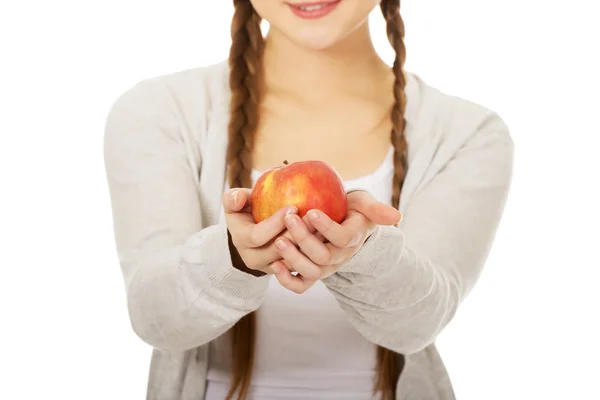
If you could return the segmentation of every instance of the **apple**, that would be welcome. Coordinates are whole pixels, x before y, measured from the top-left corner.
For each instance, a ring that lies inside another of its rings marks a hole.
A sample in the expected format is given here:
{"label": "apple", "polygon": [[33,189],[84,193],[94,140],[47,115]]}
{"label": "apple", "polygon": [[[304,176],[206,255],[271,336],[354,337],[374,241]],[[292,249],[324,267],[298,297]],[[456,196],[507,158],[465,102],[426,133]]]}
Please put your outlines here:
{"label": "apple", "polygon": [[314,209],[320,210],[336,222],[341,223],[347,215],[347,197],[341,176],[332,166],[325,162],[312,160],[289,163],[284,160],[284,165],[272,168],[262,173],[253,186],[250,199],[252,215],[256,223],[263,221],[282,208],[290,205],[297,206],[299,217],[304,217],[309,210]]}

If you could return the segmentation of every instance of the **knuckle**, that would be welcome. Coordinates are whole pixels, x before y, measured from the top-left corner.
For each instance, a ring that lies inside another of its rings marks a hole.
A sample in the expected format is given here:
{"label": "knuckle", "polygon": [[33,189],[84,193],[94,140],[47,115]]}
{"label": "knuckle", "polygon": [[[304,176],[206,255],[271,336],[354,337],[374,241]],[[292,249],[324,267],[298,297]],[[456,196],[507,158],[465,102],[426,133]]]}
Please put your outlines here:
{"label": "knuckle", "polygon": [[256,229],[251,229],[248,236],[248,243],[250,247],[256,247],[260,245],[260,232]]}
{"label": "knuckle", "polygon": [[295,232],[295,237],[298,243],[303,242],[304,242],[308,240],[310,236],[310,234],[307,229],[305,229],[297,228],[297,229]]}
{"label": "knuckle", "polygon": [[287,233],[283,235],[291,244],[295,246],[298,245],[298,241],[293,237],[292,236],[288,231]]}
{"label": "knuckle", "polygon": [[[323,255],[317,255],[319,256],[315,256],[311,257],[311,259],[315,265],[322,266],[326,265],[327,263],[327,257]],[[311,274],[314,275],[314,274],[315,273]]]}
{"label": "knuckle", "polygon": [[329,232],[332,228],[332,223],[324,223],[324,222],[319,224],[319,231],[323,233],[325,233]]}
{"label": "knuckle", "polygon": [[330,251],[325,251],[318,255],[316,260],[315,260],[317,264],[322,266],[330,264],[333,257]]}

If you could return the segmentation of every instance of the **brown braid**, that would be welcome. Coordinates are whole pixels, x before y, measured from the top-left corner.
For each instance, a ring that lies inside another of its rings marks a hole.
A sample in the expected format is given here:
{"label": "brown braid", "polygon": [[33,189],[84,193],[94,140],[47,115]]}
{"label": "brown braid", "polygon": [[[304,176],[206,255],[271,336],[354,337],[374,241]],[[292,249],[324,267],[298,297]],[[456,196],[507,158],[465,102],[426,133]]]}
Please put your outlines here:
{"label": "brown braid", "polygon": [[[382,0],[381,10],[386,22],[388,39],[395,52],[395,59],[392,67],[395,77],[393,89],[395,102],[391,114],[392,121],[391,142],[394,148],[394,168],[392,204],[398,208],[400,204],[400,196],[407,169],[407,143],[404,131],[406,122],[404,116],[406,104],[406,97],[405,93],[406,79],[404,73],[404,64],[406,57],[406,48],[404,42],[405,29],[403,20],[400,14],[400,0]],[[403,366],[404,358],[390,350],[379,346],[377,354],[378,373],[375,390],[381,392],[384,400],[395,400],[395,389]]]}
{"label": "brown braid", "polygon": [[229,181],[230,187],[249,187],[251,183],[251,172],[252,164],[251,160],[254,137],[258,124],[260,97],[261,69],[261,61],[264,44],[260,24],[260,18],[248,0],[234,0],[235,11],[232,22],[231,33],[232,42],[229,57],[230,74],[229,83],[231,91],[229,133],[229,145],[227,155],[227,161],[229,172]]}
{"label": "brown braid", "polygon": [[[234,0],[235,12],[233,17],[231,33],[232,41],[229,59],[231,99],[230,106],[229,141],[227,156],[229,187],[250,187],[251,183],[252,153],[255,133],[258,123],[262,75],[261,66],[263,46],[263,38],[260,28],[260,18],[254,10],[249,0]],[[400,0],[382,0],[381,9],[387,24],[387,34],[390,42],[396,53],[393,69],[395,75],[394,90],[395,103],[392,112],[392,124],[391,141],[394,147],[394,168],[392,204],[399,206],[400,196],[407,166],[406,156],[407,146],[404,130],[405,123],[404,116],[406,101],[404,90],[406,82],[403,69],[406,52],[404,41],[404,24],[399,12]],[[238,321],[232,329],[232,384],[226,400],[233,400],[237,391],[237,400],[245,400],[248,394],[254,359],[254,346],[256,331],[255,313],[250,313]],[[403,358],[390,350],[379,346],[377,355],[378,373],[374,391],[380,391],[384,400],[395,400],[395,389],[403,364]]]}
{"label": "brown braid", "polygon": [[391,141],[395,149],[394,156],[394,162],[395,172],[393,182],[393,189],[392,204],[399,207],[401,189],[405,178],[407,166],[407,144],[404,132],[406,121],[405,123],[404,113],[406,105],[406,97],[405,93],[406,79],[404,72],[404,64],[406,57],[406,48],[404,42],[405,29],[403,20],[399,12],[400,6],[400,0],[383,0],[381,4],[381,9],[386,21],[388,38],[391,45],[395,51],[395,59],[393,65],[393,70],[395,77],[394,87],[393,87],[395,102],[392,112],[392,120],[393,126],[391,134]]}
{"label": "brown braid", "polygon": [[[230,74],[229,82],[231,93],[230,109],[229,138],[227,155],[229,187],[251,187],[252,153],[255,133],[258,123],[260,99],[261,63],[263,48],[263,38],[260,26],[260,18],[248,0],[234,0],[235,9],[231,29],[232,40],[229,58]],[[237,400],[245,400],[249,389],[254,359],[254,346],[256,331],[256,316],[251,312],[239,320],[232,329],[232,384],[226,399],[232,400],[237,391]]]}

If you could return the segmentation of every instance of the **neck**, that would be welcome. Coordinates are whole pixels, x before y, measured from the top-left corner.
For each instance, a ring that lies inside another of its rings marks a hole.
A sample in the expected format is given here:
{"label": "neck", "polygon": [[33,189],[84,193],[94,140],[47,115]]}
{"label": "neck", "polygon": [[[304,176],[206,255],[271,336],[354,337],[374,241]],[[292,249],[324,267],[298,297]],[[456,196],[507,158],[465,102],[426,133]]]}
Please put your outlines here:
{"label": "neck", "polygon": [[355,91],[368,86],[377,79],[380,83],[382,77],[390,73],[390,69],[378,55],[371,40],[368,23],[364,23],[361,27],[333,46],[320,50],[309,49],[298,45],[290,40],[283,34],[272,28],[266,38],[263,63],[265,71],[265,83],[268,91],[282,91],[317,97],[333,93]]}

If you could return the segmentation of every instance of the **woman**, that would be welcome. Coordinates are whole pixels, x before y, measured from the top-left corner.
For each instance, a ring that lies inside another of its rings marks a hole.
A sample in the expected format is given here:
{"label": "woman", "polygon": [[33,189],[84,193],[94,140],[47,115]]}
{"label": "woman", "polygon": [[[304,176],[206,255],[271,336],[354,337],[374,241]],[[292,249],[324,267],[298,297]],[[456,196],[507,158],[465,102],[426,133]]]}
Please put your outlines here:
{"label": "woman", "polygon": [[[105,158],[113,210],[116,240],[125,281],[132,324],[137,334],[154,348],[147,398],[160,400],[273,399],[454,399],[454,394],[434,343],[480,274],[504,207],[511,179],[513,145],[506,126],[496,114],[476,104],[440,92],[403,70],[405,51],[398,0],[324,0],[311,4],[279,0],[235,0],[230,61],[143,81],[122,95],[112,107],[106,126]],[[280,164],[283,159],[293,161],[316,159],[328,162],[339,172],[349,193],[347,218],[339,225],[317,209],[300,218],[295,207],[283,208],[266,221],[255,224],[250,216],[249,189],[263,170]],[[396,58],[391,70],[378,56],[369,37],[368,14],[380,4]],[[271,24],[265,39],[259,26],[262,17]]]}

